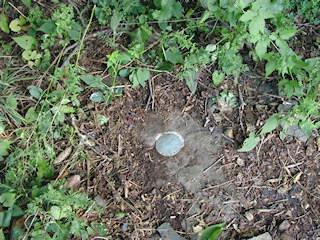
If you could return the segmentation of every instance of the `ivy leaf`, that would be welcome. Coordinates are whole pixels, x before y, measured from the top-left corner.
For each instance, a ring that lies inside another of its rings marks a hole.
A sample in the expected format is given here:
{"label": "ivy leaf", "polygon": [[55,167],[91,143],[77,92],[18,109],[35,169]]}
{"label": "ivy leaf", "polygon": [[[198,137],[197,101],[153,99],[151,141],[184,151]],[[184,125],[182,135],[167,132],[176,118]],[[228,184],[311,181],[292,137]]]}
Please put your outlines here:
{"label": "ivy leaf", "polygon": [[104,97],[102,92],[95,92],[91,94],[90,99],[92,101],[98,103],[100,103],[104,101]]}
{"label": "ivy leaf", "polygon": [[251,150],[256,147],[256,146],[259,142],[260,141],[260,137],[256,137],[254,132],[252,132],[248,135],[250,136],[246,139],[245,140],[243,144],[242,148],[238,149],[239,152],[247,152]]}
{"label": "ivy leaf", "polygon": [[251,11],[253,10],[249,10],[245,12],[245,13],[238,19],[243,22],[247,22],[251,20],[258,15],[256,14],[258,13]]}
{"label": "ivy leaf", "polygon": [[137,71],[137,76],[139,84],[143,87],[145,87],[146,83],[144,82],[150,78],[150,71],[146,68],[139,68]]}
{"label": "ivy leaf", "polygon": [[172,47],[165,51],[165,56],[166,60],[174,64],[181,63],[183,63],[183,58],[180,51],[177,47]]}
{"label": "ivy leaf", "polygon": [[37,42],[35,38],[30,36],[24,35],[25,36],[15,37],[11,38],[22,48],[26,50],[32,50],[34,46]]}
{"label": "ivy leaf", "polygon": [[277,115],[273,115],[269,117],[263,126],[261,130],[260,135],[271,132],[279,126],[279,123]]}
{"label": "ivy leaf", "polygon": [[81,76],[81,78],[85,83],[91,87],[101,88],[105,87],[104,86],[102,82],[102,79],[100,75],[95,77],[96,76],[90,75],[85,75]]}
{"label": "ivy leaf", "polygon": [[140,43],[144,43],[145,42],[152,36],[152,32],[151,28],[147,25],[143,25],[141,26],[133,31],[134,32],[128,32],[132,40],[132,44]]}
{"label": "ivy leaf", "polygon": [[267,37],[267,39],[260,40],[256,45],[255,49],[257,56],[261,59],[266,54],[268,46],[270,45],[270,41]]}
{"label": "ivy leaf", "polygon": [[202,233],[200,240],[214,240],[218,238],[221,232],[226,225],[226,223],[225,222],[221,223],[206,227]]}
{"label": "ivy leaf", "polygon": [[32,85],[31,85],[26,88],[30,91],[29,92],[31,95],[32,96],[37,99],[40,99],[41,95],[43,92],[43,90],[39,87]]}
{"label": "ivy leaf", "polygon": [[277,67],[277,62],[275,61],[270,60],[270,62],[269,60],[265,67],[266,74],[266,78],[268,76],[277,69],[278,65]]}
{"label": "ivy leaf", "polygon": [[263,17],[259,15],[257,16],[250,22],[249,26],[249,30],[250,34],[256,35],[260,33],[258,32],[264,33],[265,27],[265,21]]}
{"label": "ivy leaf", "polygon": [[10,149],[12,141],[7,140],[5,139],[1,139],[0,150],[0,158],[1,162],[3,160],[2,157],[6,156],[10,153],[9,152],[8,150]]}
{"label": "ivy leaf", "polygon": [[213,84],[216,86],[220,84],[224,81],[225,77],[225,75],[222,71],[220,74],[218,70],[217,70],[213,72],[212,76]]}
{"label": "ivy leaf", "polygon": [[0,13],[0,27],[2,31],[6,33],[10,33],[10,31],[9,26],[7,21],[6,16],[3,12],[1,15]]}

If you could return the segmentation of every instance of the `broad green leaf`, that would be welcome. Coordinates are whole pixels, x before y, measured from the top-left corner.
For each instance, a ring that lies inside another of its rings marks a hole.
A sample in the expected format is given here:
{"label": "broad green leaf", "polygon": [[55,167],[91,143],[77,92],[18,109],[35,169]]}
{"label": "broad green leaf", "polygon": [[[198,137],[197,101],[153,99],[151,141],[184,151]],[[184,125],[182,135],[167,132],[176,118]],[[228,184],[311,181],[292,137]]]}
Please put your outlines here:
{"label": "broad green leaf", "polygon": [[204,229],[200,238],[200,240],[214,240],[218,238],[221,232],[226,225],[226,223],[224,222],[222,223],[213,225],[208,227]]}
{"label": "broad green leaf", "polygon": [[36,111],[34,107],[30,107],[27,112],[25,116],[25,119],[27,123],[30,123],[36,121],[38,117],[38,113]]}
{"label": "broad green leaf", "polygon": [[2,31],[6,33],[9,33],[10,31],[6,16],[3,12],[1,15],[0,13],[0,26]]}
{"label": "broad green leaf", "polygon": [[12,207],[12,216],[14,217],[18,217],[24,215],[24,213],[20,207],[18,205],[14,204]]}
{"label": "broad green leaf", "polygon": [[139,68],[137,71],[137,76],[139,84],[143,87],[147,86],[146,85],[145,81],[149,79],[150,77],[150,71],[146,68]]}
{"label": "broad green leaf", "polygon": [[10,94],[7,98],[6,102],[6,106],[12,109],[16,109],[18,104],[17,101],[13,95],[14,94]]}
{"label": "broad green leaf", "polygon": [[225,77],[225,75],[222,71],[220,74],[218,70],[215,70],[212,74],[213,85],[214,84],[216,86],[220,84],[224,81]]}
{"label": "broad green leaf", "polygon": [[264,33],[265,27],[265,22],[264,18],[258,15],[259,16],[257,16],[250,22],[249,27],[249,32],[254,35],[256,35],[260,33],[258,32]]}
{"label": "broad green leaf", "polygon": [[81,78],[85,83],[91,87],[101,88],[105,86],[104,85],[102,82],[102,79],[100,75],[95,77],[96,76],[90,75],[82,75]]}
{"label": "broad green leaf", "polygon": [[57,206],[52,206],[50,210],[50,212],[52,216],[55,220],[57,220],[61,219],[61,208]]}
{"label": "broad green leaf", "polygon": [[4,160],[2,158],[3,156],[7,156],[9,154],[8,150],[9,150],[11,146],[10,146],[12,142],[8,140],[4,139],[0,139],[1,144],[0,145],[0,161]]}
{"label": "broad green leaf", "polygon": [[265,39],[260,41],[256,44],[255,50],[257,55],[260,59],[266,54],[268,46],[270,45],[270,41],[269,39]]}
{"label": "broad green leaf", "polygon": [[29,8],[31,8],[32,4],[32,0],[22,0],[22,3]]}
{"label": "broad green leaf", "polygon": [[152,28],[145,24],[136,29],[132,32],[128,32],[132,40],[132,44],[141,43],[145,43],[152,35]]}
{"label": "broad green leaf", "polygon": [[215,44],[210,44],[208,45],[207,45],[205,50],[208,52],[212,52],[216,50],[217,49],[217,45]]}
{"label": "broad green leaf", "polygon": [[260,135],[271,132],[279,126],[279,124],[278,117],[275,115],[273,115],[269,117],[263,126],[261,130]]}
{"label": "broad green leaf", "polygon": [[248,135],[250,136],[246,139],[245,140],[243,144],[242,148],[238,149],[239,152],[247,152],[251,150],[256,147],[256,146],[259,142],[260,141],[260,137],[257,136],[256,137],[254,132],[252,132]]}
{"label": "broad green leaf", "polygon": [[[4,234],[2,227],[0,230],[0,240],[6,240],[6,238]],[[22,235],[21,234],[21,236],[22,236]]]}
{"label": "broad green leaf", "polygon": [[258,15],[256,14],[258,13],[251,11],[253,10],[249,10],[245,12],[245,13],[238,19],[243,22],[247,22],[251,20]]}
{"label": "broad green leaf", "polygon": [[30,91],[29,92],[31,95],[32,96],[37,99],[40,99],[41,95],[43,92],[43,90],[39,87],[32,85],[31,85],[26,88]]}
{"label": "broad green leaf", "polygon": [[104,101],[104,97],[102,92],[95,92],[91,94],[90,99],[91,101],[99,103]]}
{"label": "broad green leaf", "polygon": [[14,32],[20,32],[21,30],[20,19],[18,18],[13,20],[12,20],[9,25],[10,29]]}
{"label": "broad green leaf", "polygon": [[288,40],[289,39],[297,33],[297,30],[295,29],[287,29],[282,31],[281,31],[279,35],[280,35],[280,38],[284,40]]}
{"label": "broad green leaf", "polygon": [[111,18],[111,22],[110,24],[113,31],[117,31],[116,30],[118,27],[120,23],[121,19],[121,14],[119,12],[115,11],[114,11],[112,16]]}
{"label": "broad green leaf", "polygon": [[13,193],[6,192],[2,194],[0,200],[4,207],[12,207],[14,204],[16,200],[16,195],[17,194]]}
{"label": "broad green leaf", "polygon": [[269,61],[268,62],[265,67],[266,74],[266,78],[267,77],[273,72],[277,69],[278,65],[277,67],[277,62],[271,60]]}
{"label": "broad green leaf", "polygon": [[49,34],[54,33],[56,28],[56,24],[51,20],[49,19],[47,20],[40,26],[41,27],[36,30],[39,31],[46,33],[47,34]]}
{"label": "broad green leaf", "polygon": [[165,54],[166,60],[174,64],[181,63],[183,63],[183,58],[180,51],[177,47],[172,47],[165,51]]}
{"label": "broad green leaf", "polygon": [[12,210],[7,210],[3,212],[0,212],[0,227],[9,227],[11,222],[12,216]]}
{"label": "broad green leaf", "polygon": [[24,35],[25,36],[15,37],[11,38],[22,48],[26,50],[32,50],[34,46],[37,42],[35,38],[30,36]]}
{"label": "broad green leaf", "polygon": [[68,31],[68,35],[72,40],[77,41],[79,40],[81,36],[81,32],[72,29]]}
{"label": "broad green leaf", "polygon": [[204,23],[211,15],[212,13],[211,12],[206,10],[202,15],[200,20],[199,23],[200,24]]}

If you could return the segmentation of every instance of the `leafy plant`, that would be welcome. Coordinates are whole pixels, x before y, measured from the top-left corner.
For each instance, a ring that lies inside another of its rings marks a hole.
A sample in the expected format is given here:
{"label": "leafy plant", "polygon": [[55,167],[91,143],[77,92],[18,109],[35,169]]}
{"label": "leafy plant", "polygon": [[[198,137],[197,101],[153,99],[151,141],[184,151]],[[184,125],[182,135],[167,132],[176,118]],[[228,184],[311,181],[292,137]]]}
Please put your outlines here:
{"label": "leafy plant", "polygon": [[204,229],[200,238],[200,240],[214,240],[218,238],[221,232],[226,225],[226,223],[224,222],[222,223],[209,226],[205,229]]}

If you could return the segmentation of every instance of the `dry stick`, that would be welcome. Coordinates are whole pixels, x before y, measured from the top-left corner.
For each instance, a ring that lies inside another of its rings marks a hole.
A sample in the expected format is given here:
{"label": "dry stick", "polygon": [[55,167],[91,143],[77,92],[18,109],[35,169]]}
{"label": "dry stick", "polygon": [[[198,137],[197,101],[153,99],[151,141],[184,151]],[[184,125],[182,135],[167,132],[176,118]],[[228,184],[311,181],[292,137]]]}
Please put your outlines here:
{"label": "dry stick", "polygon": [[23,13],[10,2],[8,2],[10,6],[14,8],[19,14],[25,18],[27,18]]}
{"label": "dry stick", "polygon": [[[65,65],[69,63],[70,59],[72,58],[74,54],[76,54],[80,47],[79,42],[77,42],[73,44],[66,48],[63,54],[64,54],[68,53],[71,49],[75,49],[72,52],[63,63],[61,66],[61,68],[65,66]],[[94,38],[102,34],[112,33],[112,30],[110,29],[104,29],[106,30],[99,31],[92,34],[87,35],[83,40],[84,41],[86,41],[92,38]]]}
{"label": "dry stick", "polygon": [[27,230],[22,240],[25,240],[27,236],[28,235],[31,228],[33,224],[33,222],[34,222],[36,217],[37,217],[39,211],[38,209],[34,216],[29,226],[28,228],[27,226]]}

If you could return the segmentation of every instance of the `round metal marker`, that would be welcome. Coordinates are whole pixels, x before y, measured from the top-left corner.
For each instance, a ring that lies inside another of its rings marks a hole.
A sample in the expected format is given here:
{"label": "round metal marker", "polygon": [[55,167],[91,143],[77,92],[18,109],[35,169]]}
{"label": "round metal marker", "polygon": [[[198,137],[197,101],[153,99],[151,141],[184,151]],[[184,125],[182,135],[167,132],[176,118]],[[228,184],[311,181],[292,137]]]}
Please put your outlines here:
{"label": "round metal marker", "polygon": [[173,156],[177,154],[184,145],[184,140],[181,135],[175,132],[166,132],[159,134],[156,138],[156,149],[161,155],[166,156]]}

